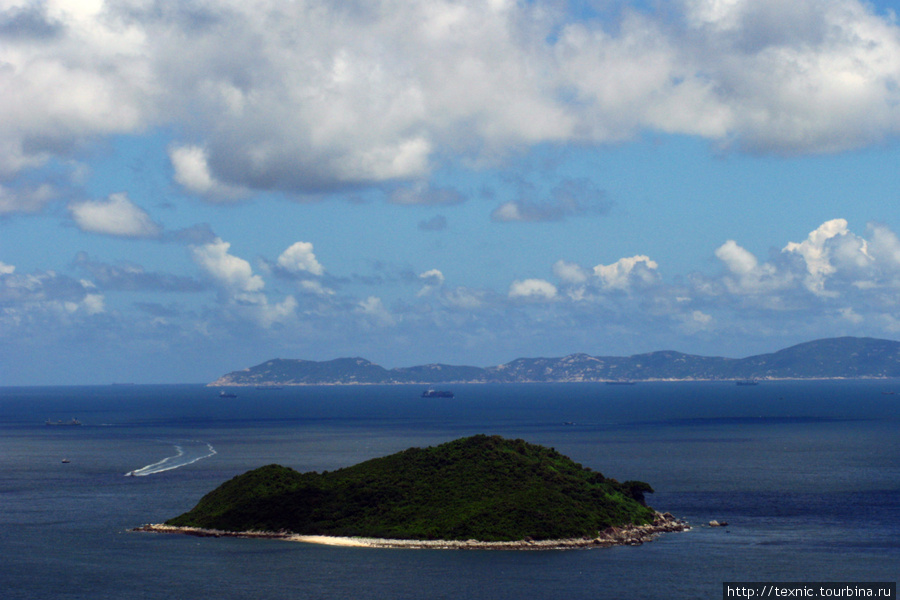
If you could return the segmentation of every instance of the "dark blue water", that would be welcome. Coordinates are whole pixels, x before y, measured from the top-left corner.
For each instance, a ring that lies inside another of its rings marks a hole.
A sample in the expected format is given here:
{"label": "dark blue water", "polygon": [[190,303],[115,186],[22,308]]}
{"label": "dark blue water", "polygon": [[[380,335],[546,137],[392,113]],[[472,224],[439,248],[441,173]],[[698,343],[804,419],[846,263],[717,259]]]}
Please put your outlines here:
{"label": "dark blue water", "polygon": [[[453,386],[457,398],[422,400],[419,388],[369,386],[238,390],[238,399],[219,399],[215,390],[199,386],[131,386],[0,388],[0,597],[17,599],[294,598],[608,598],[719,598],[723,581],[896,581],[900,565],[900,381],[768,382],[750,388],[724,383],[641,383],[632,387],[593,384]],[[433,551],[339,548],[261,540],[211,539],[132,533],[128,529],[147,522],[159,522],[190,509],[204,493],[231,477],[264,464],[280,463],[302,471],[332,469],[415,446],[432,445],[474,433],[499,434],[549,446],[610,477],[647,480],[656,490],[650,505],[689,520],[696,528],[637,547],[551,552]],[[47,427],[43,421],[76,418],[82,427]],[[727,528],[703,527],[711,518],[730,522]]]}

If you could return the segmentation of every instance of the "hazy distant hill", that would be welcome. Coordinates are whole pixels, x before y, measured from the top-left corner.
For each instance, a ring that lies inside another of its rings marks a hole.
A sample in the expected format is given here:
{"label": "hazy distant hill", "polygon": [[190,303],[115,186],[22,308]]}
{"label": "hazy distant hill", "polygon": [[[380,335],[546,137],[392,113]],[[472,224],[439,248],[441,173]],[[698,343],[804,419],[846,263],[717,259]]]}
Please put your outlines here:
{"label": "hazy distant hill", "polygon": [[404,368],[387,369],[361,358],[344,358],[321,362],[295,359],[274,359],[253,367],[227,374],[210,384],[214,386],[241,385],[408,384],[479,383],[674,380],[701,379],[706,380],[838,378],[875,378],[900,377],[900,342],[870,338],[843,337],[812,341],[775,352],[739,359],[696,356],[673,351],[661,351],[625,357],[596,357],[585,354],[575,354],[560,358],[521,358],[502,365],[487,368],[433,364]]}

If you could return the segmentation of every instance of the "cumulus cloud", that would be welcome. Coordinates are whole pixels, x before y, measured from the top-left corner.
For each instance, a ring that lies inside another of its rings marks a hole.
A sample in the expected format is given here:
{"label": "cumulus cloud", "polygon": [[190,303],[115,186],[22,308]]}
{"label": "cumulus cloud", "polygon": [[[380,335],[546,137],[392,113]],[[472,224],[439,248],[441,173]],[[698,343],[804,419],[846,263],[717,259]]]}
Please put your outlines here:
{"label": "cumulus cloud", "polygon": [[[701,136],[723,146],[765,153],[829,153],[879,143],[900,133],[900,26],[861,0],[766,2],[755,0],[686,0],[657,11],[611,10],[588,22],[547,2],[507,3],[439,0],[425,3],[380,0],[365,7],[267,0],[251,4],[229,1],[201,6],[153,2],[19,4],[0,13],[0,84],[6,92],[0,99],[0,178],[8,180],[57,158],[69,159],[102,136],[137,135],[158,126],[185,136],[169,149],[175,177],[186,189],[216,201],[260,189],[307,193],[426,178],[436,164],[462,156],[476,164],[535,144],[571,142],[604,143],[628,139],[646,130]],[[495,218],[502,220],[560,219],[583,210],[552,201],[521,199],[497,209]],[[397,192],[394,201],[422,203],[458,202],[455,192]],[[22,197],[18,210],[36,210],[41,201]]]}
{"label": "cumulus cloud", "polygon": [[608,288],[625,290],[635,285],[648,285],[659,281],[658,264],[645,255],[637,255],[632,257],[623,258],[609,265],[598,265],[593,268],[593,273],[600,281],[604,287]]}
{"label": "cumulus cloud", "polygon": [[841,219],[834,219],[824,223],[815,230],[802,243],[791,242],[786,245],[782,252],[797,254],[804,260],[807,271],[804,284],[811,291],[818,294],[826,294],[825,279],[837,271],[839,263],[846,267],[854,268],[867,266],[871,261],[865,241],[849,233],[847,220]]}
{"label": "cumulus cloud", "polygon": [[83,231],[120,237],[139,238],[156,238],[162,233],[162,227],[153,221],[145,211],[133,203],[125,193],[117,193],[109,196],[105,201],[88,201],[69,204],[69,211],[78,228]]}
{"label": "cumulus cloud", "polygon": [[719,52],[695,57],[696,65],[706,65],[708,79],[717,85],[716,100],[728,113],[723,125],[738,135],[740,144],[754,151],[790,153],[795,152],[829,152],[854,148],[897,133],[898,122],[892,98],[898,94],[895,74],[900,66],[900,37],[895,21],[873,14],[871,5],[849,0],[838,0],[825,3],[807,0],[789,3],[775,2],[692,0],[686,4],[687,35],[696,36],[699,49],[719,48]]}
{"label": "cumulus cloud", "polygon": [[715,254],[719,259],[723,261],[731,272],[740,275],[745,275],[752,272],[758,268],[758,261],[754,255],[738,245],[734,240],[729,240],[716,250]]}
{"label": "cumulus cloud", "polygon": [[[539,347],[545,353],[601,348],[622,339],[653,339],[656,347],[704,342],[720,354],[732,338],[741,341],[728,352],[742,352],[749,340],[774,350],[787,340],[838,335],[881,335],[900,331],[900,238],[884,224],[871,224],[859,234],[842,218],[823,223],[798,242],[776,243],[766,259],[756,257],[736,240],[727,240],[709,251],[719,262],[709,273],[662,279],[663,266],[642,253],[591,269],[561,259],[551,264],[555,283],[536,278],[514,280],[506,289],[495,291],[455,285],[440,269],[410,271],[388,306],[387,296],[354,294],[351,279],[340,295],[322,286],[321,278],[301,269],[293,296],[269,290],[248,261],[233,254],[231,245],[220,239],[188,247],[190,255],[209,281],[150,271],[128,261],[105,262],[80,253],[72,264],[84,279],[47,271],[22,273],[9,262],[0,262],[0,336],[7,340],[26,338],[43,327],[42,339],[53,339],[56,332],[73,339],[89,331],[113,339],[150,341],[163,347],[202,337],[264,340],[268,344],[290,347],[302,340],[311,353],[324,344],[334,353],[353,347],[363,353],[387,346],[420,346],[419,341],[441,335],[460,352],[515,353]],[[203,295],[191,297],[193,307],[159,304],[145,293],[200,291],[212,287],[218,292],[215,306],[203,306]],[[313,248],[300,245],[291,265],[306,265]],[[122,300],[126,293],[140,294],[138,301]]]}
{"label": "cumulus cloud", "polygon": [[723,283],[731,294],[755,294],[771,292],[789,285],[793,279],[793,275],[789,272],[779,273],[775,266],[768,263],[761,265],[755,256],[731,239],[715,250],[715,256],[723,262],[728,270],[728,274],[723,277]]}
{"label": "cumulus cloud", "polygon": [[[823,309],[841,316],[841,322],[871,322],[866,314],[879,313],[878,319],[884,321],[897,305],[896,295],[900,287],[900,239],[884,225],[870,223],[867,237],[854,233],[845,219],[832,219],[815,228],[802,242],[788,242],[781,251],[772,255],[768,261],[762,263],[731,239],[714,252],[726,267],[726,272],[717,277],[706,277],[695,274],[690,278],[692,294],[697,298],[715,298],[724,305],[748,307],[765,311],[807,310],[812,314]],[[839,302],[848,302],[850,306],[839,306]]]}
{"label": "cumulus cloud", "polygon": [[[231,244],[218,238],[212,242],[190,247],[192,257],[196,264],[202,268],[219,287],[221,316],[227,321],[252,322],[264,329],[269,329],[276,323],[288,324],[295,321],[299,304],[295,296],[287,295],[279,302],[273,302],[263,290],[265,283],[261,276],[254,274],[249,262],[230,253]],[[328,295],[329,291],[317,285],[315,289],[304,289],[315,294]]]}
{"label": "cumulus cloud", "polygon": [[247,294],[252,294],[261,291],[265,285],[263,279],[258,275],[254,274],[250,263],[243,259],[229,253],[231,244],[218,238],[214,242],[191,247],[191,254],[195,262],[215,280],[231,292],[240,295],[244,300],[248,298]]}
{"label": "cumulus cloud", "polygon": [[422,273],[417,277],[424,282],[424,286],[420,290],[417,295],[421,297],[429,294],[443,285],[445,278],[442,272],[437,269],[432,269]]}
{"label": "cumulus cloud", "polygon": [[169,157],[174,170],[174,179],[186,189],[191,192],[215,200],[234,200],[247,196],[248,192],[241,188],[224,184],[214,179],[209,169],[207,152],[203,147],[189,145],[181,146],[175,146],[169,147]]}
{"label": "cumulus cloud", "polygon": [[147,60],[146,32],[137,27],[123,27],[108,20],[100,3],[57,2],[3,7],[3,49],[0,53],[0,85],[5,91],[0,102],[0,108],[5,116],[0,127],[0,176],[10,177],[21,170],[40,166],[55,156],[67,156],[91,138],[102,135],[137,133],[148,121],[148,117],[155,112],[158,80]]}
{"label": "cumulus cloud", "polygon": [[300,241],[293,244],[280,255],[277,260],[277,265],[290,274],[307,273],[317,276],[321,276],[324,272],[324,268],[318,261],[313,251],[313,244],[309,242],[304,242]]}
{"label": "cumulus cloud", "polygon": [[587,282],[589,278],[589,273],[579,265],[575,263],[568,262],[564,260],[558,260],[553,266],[553,272],[555,276],[565,283],[570,284],[581,284]]}
{"label": "cumulus cloud", "polygon": [[508,303],[496,302],[491,307],[506,314],[521,316],[515,307],[521,299],[540,300],[553,315],[554,326],[565,328],[569,337],[588,330],[607,336],[613,329],[623,335],[652,335],[655,339],[667,332],[727,345],[729,335],[749,339],[783,339],[787,330],[796,339],[836,335],[880,335],[886,331],[900,331],[896,314],[900,306],[900,237],[882,224],[869,224],[867,236],[855,234],[844,219],[833,219],[815,228],[802,242],[788,242],[782,251],[773,250],[767,260],[760,260],[735,240],[727,240],[712,252],[723,267],[718,272],[707,275],[695,272],[668,282],[661,277],[660,266],[646,255],[634,255],[590,270],[561,259],[552,266],[559,288],[541,279],[515,280],[509,288]]}
{"label": "cumulus cloud", "polygon": [[510,286],[508,296],[514,299],[553,300],[557,295],[558,290],[553,284],[547,281],[539,279],[526,279],[524,280],[516,280]]}

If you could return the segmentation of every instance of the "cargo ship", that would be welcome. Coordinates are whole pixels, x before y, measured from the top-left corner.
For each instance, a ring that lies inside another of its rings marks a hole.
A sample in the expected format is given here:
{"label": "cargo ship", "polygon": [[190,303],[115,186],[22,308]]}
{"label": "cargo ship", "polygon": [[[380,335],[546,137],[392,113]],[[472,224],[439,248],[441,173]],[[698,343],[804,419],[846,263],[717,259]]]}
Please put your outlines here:
{"label": "cargo ship", "polygon": [[83,424],[75,418],[70,419],[72,420],[66,421],[61,420],[55,421],[47,420],[45,425],[52,426],[79,426]]}
{"label": "cargo ship", "polygon": [[455,394],[451,391],[436,390],[429,388],[422,393],[421,398],[453,398]]}

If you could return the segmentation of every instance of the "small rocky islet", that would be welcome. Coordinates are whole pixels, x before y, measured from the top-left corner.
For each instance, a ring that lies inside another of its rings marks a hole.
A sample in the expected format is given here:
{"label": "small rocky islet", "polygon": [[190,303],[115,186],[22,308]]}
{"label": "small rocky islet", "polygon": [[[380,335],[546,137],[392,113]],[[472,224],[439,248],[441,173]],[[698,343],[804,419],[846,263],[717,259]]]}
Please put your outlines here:
{"label": "small rocky islet", "polygon": [[686,523],[646,506],[644,495],[653,491],[649,484],[639,481],[618,481],[579,464],[551,448],[496,436],[474,435],[431,447],[410,449],[334,471],[302,473],[281,465],[268,465],[237,476],[204,496],[193,509],[160,525],[144,525],[139,531],[174,532],[207,536],[263,537],[301,541],[322,541],[326,538],[351,538],[366,546],[437,548],[511,548],[534,549],[602,546],[644,543],[659,533],[689,529]]}

